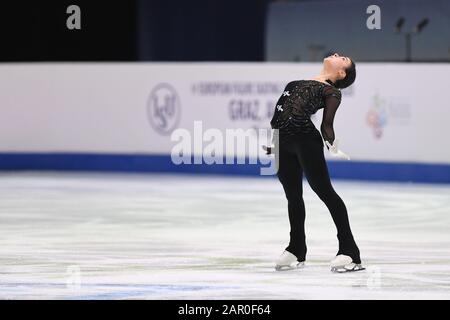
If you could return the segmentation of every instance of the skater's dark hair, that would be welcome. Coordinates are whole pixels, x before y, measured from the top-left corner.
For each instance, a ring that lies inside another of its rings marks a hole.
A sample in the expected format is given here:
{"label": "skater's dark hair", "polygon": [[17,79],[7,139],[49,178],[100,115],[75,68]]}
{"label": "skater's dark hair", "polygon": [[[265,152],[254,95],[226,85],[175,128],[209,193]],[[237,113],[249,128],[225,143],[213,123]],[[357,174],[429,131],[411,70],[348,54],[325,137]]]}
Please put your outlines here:
{"label": "skater's dark hair", "polygon": [[356,75],[356,71],[355,64],[352,59],[351,61],[351,65],[345,70],[346,74],[346,76],[342,79],[338,80],[334,83],[331,81],[327,80],[327,82],[328,82],[337,88],[341,89],[349,87],[355,81]]}

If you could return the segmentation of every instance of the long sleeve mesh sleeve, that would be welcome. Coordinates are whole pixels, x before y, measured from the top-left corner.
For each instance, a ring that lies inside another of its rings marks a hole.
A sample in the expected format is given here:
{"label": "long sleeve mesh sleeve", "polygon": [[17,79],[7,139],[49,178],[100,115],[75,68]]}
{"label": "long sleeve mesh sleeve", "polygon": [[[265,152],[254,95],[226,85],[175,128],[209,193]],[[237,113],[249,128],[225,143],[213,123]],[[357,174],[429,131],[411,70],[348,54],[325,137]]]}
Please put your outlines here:
{"label": "long sleeve mesh sleeve", "polygon": [[339,89],[329,86],[324,89],[323,95],[325,100],[325,106],[323,112],[323,117],[321,125],[321,131],[323,138],[327,141],[332,145],[335,139],[335,136],[333,126],[334,118],[337,110],[341,102],[341,93]]}

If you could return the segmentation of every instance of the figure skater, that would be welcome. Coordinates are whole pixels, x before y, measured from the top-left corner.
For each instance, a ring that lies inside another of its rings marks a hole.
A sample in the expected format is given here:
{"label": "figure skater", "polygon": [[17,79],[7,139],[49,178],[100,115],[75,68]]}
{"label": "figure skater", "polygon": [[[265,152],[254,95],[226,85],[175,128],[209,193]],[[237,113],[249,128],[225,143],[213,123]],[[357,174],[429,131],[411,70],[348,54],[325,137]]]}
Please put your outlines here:
{"label": "figure skater", "polygon": [[[270,154],[275,154],[278,178],[282,185],[288,202],[288,213],[290,225],[290,242],[276,263],[275,269],[279,271],[288,269],[303,267],[307,251],[304,226],[305,220],[305,209],[302,193],[302,178],[304,174],[312,189],[325,204],[330,212],[336,228],[339,247],[336,257],[331,261],[331,271],[342,272],[363,270],[361,263],[359,249],[352,234],[345,204],[332,187],[324,155],[324,143],[332,155],[349,159],[347,155],[338,149],[338,141],[335,137],[333,126],[334,117],[341,100],[341,89],[350,86],[354,81],[356,76],[355,63],[348,57],[336,53],[324,58],[322,71],[313,79],[290,81],[276,104],[273,117],[270,123],[278,137],[272,147],[262,147]],[[309,117],[323,107],[323,116],[319,133]]]}

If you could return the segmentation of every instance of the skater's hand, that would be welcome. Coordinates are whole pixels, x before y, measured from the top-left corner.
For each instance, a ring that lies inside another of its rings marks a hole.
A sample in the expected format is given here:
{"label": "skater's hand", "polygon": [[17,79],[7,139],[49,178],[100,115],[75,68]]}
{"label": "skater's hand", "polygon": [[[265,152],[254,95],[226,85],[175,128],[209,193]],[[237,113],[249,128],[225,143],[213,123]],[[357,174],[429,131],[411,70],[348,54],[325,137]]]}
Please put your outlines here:
{"label": "skater's hand", "polygon": [[329,145],[331,144],[327,141],[325,141],[326,144],[330,153],[332,156],[341,158],[345,159],[350,160],[350,157],[346,154],[337,148],[339,143],[338,139],[335,139],[333,145]]}
{"label": "skater's hand", "polygon": [[263,150],[266,151],[266,155],[269,155],[273,153],[273,151],[274,147],[272,146],[268,146],[262,145]]}

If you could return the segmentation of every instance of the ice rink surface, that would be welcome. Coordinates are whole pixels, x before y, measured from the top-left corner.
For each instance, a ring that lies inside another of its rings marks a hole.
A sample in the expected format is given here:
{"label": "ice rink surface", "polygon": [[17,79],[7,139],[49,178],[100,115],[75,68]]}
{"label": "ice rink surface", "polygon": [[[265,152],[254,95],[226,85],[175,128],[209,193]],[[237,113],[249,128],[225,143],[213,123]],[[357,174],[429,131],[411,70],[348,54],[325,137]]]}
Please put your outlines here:
{"label": "ice rink surface", "polygon": [[305,269],[280,272],[274,271],[274,262],[286,246],[289,238],[287,204],[281,185],[276,178],[202,175],[58,173],[21,172],[2,172],[0,176],[0,299],[450,299],[450,185],[364,182],[333,180],[333,186],[347,206],[354,235],[360,249],[362,261],[368,270],[353,273],[335,274],[329,271],[329,262],[337,251],[336,231],[326,207],[304,180],[304,196],[307,213],[306,224],[308,251]]}

